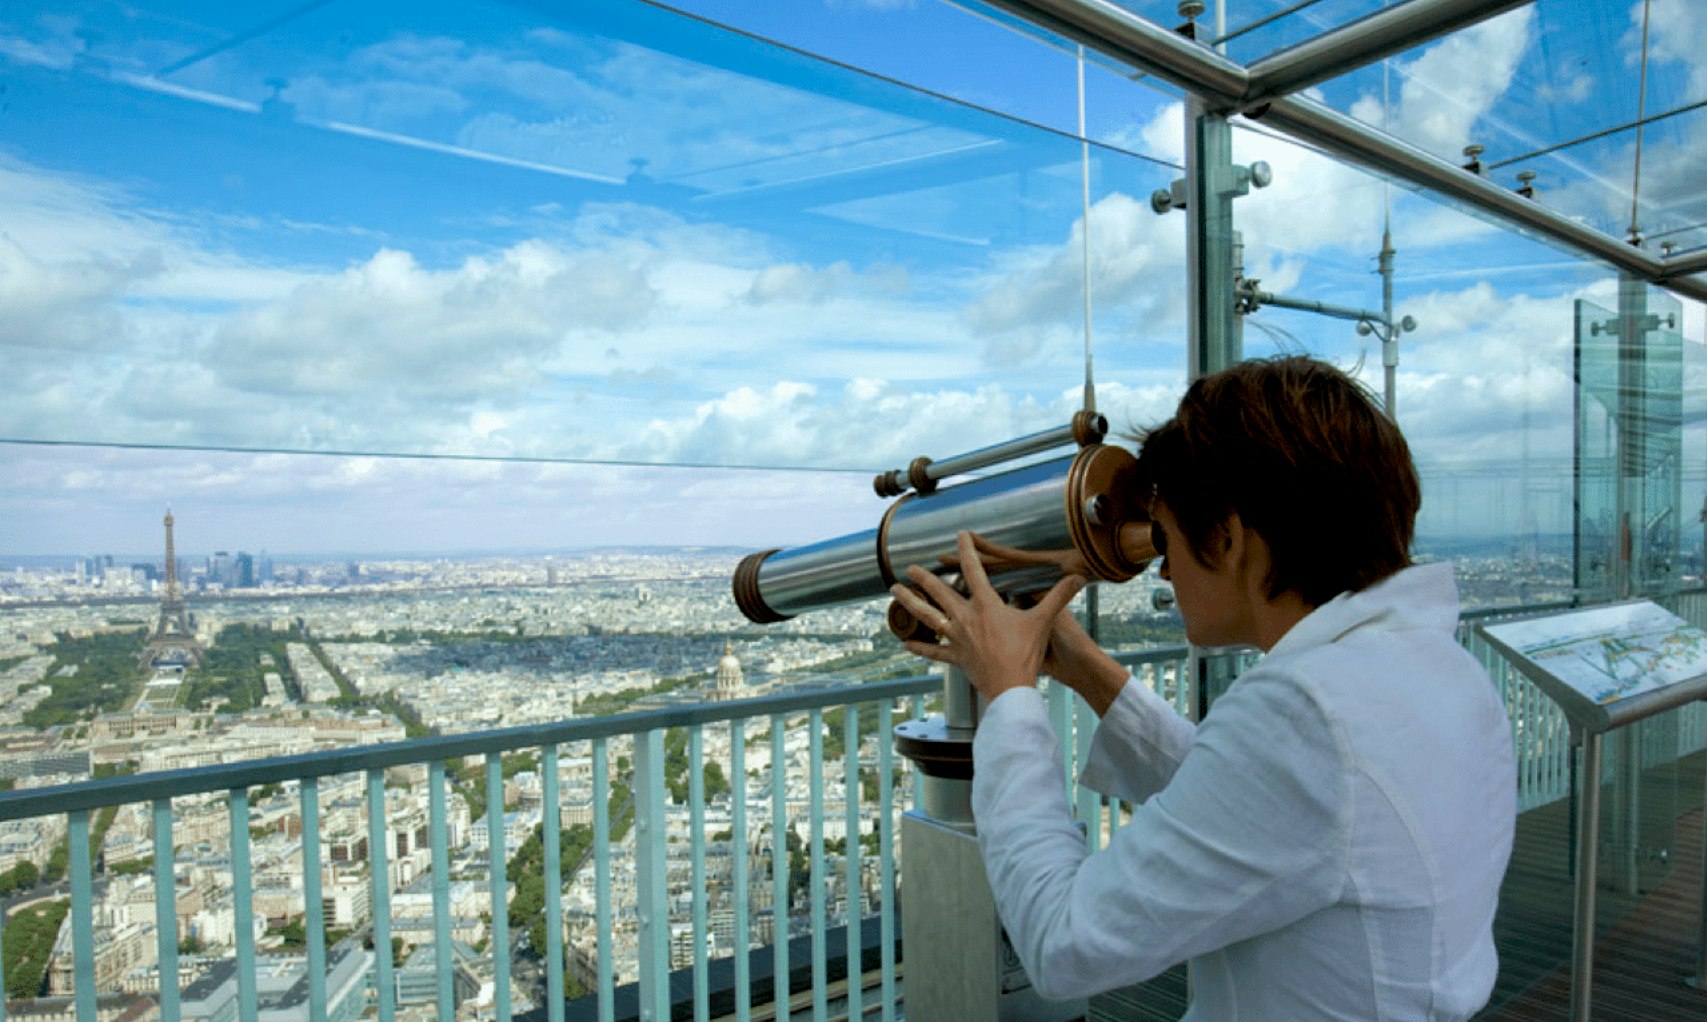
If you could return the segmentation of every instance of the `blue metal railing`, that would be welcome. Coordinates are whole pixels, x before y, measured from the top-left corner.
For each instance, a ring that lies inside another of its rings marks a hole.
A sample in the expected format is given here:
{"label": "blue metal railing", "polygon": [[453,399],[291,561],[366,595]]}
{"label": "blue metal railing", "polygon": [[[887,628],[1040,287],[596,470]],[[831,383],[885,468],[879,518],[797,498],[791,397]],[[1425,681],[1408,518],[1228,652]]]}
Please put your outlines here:
{"label": "blue metal railing", "polygon": [[[827,1018],[830,866],[826,848],[825,710],[842,708],[843,917],[848,923],[846,996],[850,1018],[870,1008],[890,1020],[898,1015],[895,908],[896,763],[889,740],[897,709],[918,718],[941,682],[933,676],[377,745],[0,794],[0,821],[64,814],[68,821],[71,908],[68,919],[78,1022],[96,1022],[95,886],[89,815],[106,807],[145,803],[152,807],[155,939],[161,1022],[180,1022],[173,798],[224,794],[228,801],[235,938],[229,956],[236,968],[236,1022],[256,1022],[260,1008],[250,834],[251,788],[295,782],[298,788],[307,1006],[311,1022],[330,1018],[321,854],[321,781],[353,773],[364,779],[374,956],[370,977],[379,1022],[395,1020],[397,974],[391,962],[392,903],[386,771],[426,765],[437,1018],[454,1022],[458,986],[454,954],[448,762],[483,756],[490,925],[489,963],[494,979],[493,1017],[508,1022],[512,1015],[503,755],[539,755],[544,877],[562,876],[560,746],[590,747],[593,899],[590,947],[576,952],[579,972],[592,980],[600,1020],[615,1019],[618,980],[616,876],[634,878],[634,961],[642,1019],[671,1017],[672,928],[686,928],[694,1019],[709,1020],[713,881],[707,865],[706,726],[728,726],[729,902],[719,910],[736,937],[732,948],[734,1017],[743,1022],[753,1017],[750,940],[758,913],[750,898],[768,894],[776,1018],[789,1018],[791,863],[790,783],[806,786],[805,913],[812,987],[808,1009],[815,1021]],[[1567,794],[1571,748],[1562,715],[1542,694],[1476,639],[1471,624],[1494,613],[1535,613],[1535,608],[1467,615],[1459,637],[1484,662],[1511,709],[1524,809]],[[687,801],[691,891],[684,907],[672,911],[666,734],[685,730]],[[1189,716],[1197,699],[1188,647],[1174,646],[1118,655],[1139,679]],[[563,884],[544,884],[546,1018],[563,1022],[566,924],[585,917],[565,912]],[[1070,788],[1087,755],[1096,717],[1061,685],[1045,684]],[[1083,791],[1069,791],[1094,845],[1102,843],[1123,818],[1123,807]],[[865,987],[861,934],[868,861],[877,877],[873,908],[882,950],[878,975]],[[611,742],[632,744],[631,801],[612,810]],[[750,798],[749,729],[769,732],[767,769],[755,776],[769,789]],[[862,800],[861,745],[874,745],[876,799]],[[1680,728],[1678,755],[1706,743],[1700,720]],[[769,851],[770,884],[753,888],[753,867]],[[861,827],[877,818],[875,856],[862,848]],[[876,729],[861,729],[860,707],[876,709]],[[613,837],[630,812],[633,827],[618,840]],[[804,752],[805,765],[790,775],[790,759]],[[1707,597],[1679,610],[1707,610]],[[1255,658],[1239,655],[1238,670]]]}

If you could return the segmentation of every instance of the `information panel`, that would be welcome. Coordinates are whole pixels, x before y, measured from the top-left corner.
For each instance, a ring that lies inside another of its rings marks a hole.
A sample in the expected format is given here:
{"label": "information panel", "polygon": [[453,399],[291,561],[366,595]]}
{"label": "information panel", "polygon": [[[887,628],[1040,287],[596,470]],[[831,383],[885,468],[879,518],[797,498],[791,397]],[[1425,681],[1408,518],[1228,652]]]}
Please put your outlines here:
{"label": "information panel", "polygon": [[1572,721],[1598,732],[1707,695],[1707,633],[1650,601],[1599,606],[1552,615],[1480,626],[1479,630],[1558,703]]}

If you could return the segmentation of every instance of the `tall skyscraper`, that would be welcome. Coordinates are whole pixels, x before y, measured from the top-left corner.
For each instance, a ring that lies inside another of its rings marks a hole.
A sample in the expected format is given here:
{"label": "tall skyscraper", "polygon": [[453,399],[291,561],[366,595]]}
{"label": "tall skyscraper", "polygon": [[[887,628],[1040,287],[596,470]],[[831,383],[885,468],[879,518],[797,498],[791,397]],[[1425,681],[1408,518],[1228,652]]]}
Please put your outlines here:
{"label": "tall skyscraper", "polygon": [[221,550],[214,553],[208,564],[208,581],[217,583],[223,586],[230,587],[233,583],[233,567],[230,552]]}

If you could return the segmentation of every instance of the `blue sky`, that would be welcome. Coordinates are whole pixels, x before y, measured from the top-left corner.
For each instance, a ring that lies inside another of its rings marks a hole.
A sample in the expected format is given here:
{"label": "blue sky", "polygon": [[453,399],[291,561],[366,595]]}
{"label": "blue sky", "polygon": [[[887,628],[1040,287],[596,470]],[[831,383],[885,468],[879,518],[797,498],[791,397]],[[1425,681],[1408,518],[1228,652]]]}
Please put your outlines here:
{"label": "blue sky", "polygon": [[[866,486],[871,471],[1057,425],[1079,405],[1083,375],[1086,230],[1098,401],[1119,426],[1163,417],[1183,386],[1183,218],[1152,214],[1146,197],[1178,175],[1182,130],[1177,97],[1093,60],[1086,69],[1089,217],[1084,206],[1074,50],[939,0],[697,0],[686,8],[742,31],[630,0],[568,8],[534,4],[161,3],[8,6],[0,16],[0,339],[0,439],[86,445],[0,444],[0,554],[153,549],[164,504],[210,548],[365,549],[671,542],[766,545],[869,526],[881,508]],[[1274,165],[1276,185],[1240,201],[1248,271],[1267,287],[1349,305],[1379,305],[1373,258],[1389,208],[1400,253],[1399,307],[1423,323],[1403,354],[1399,416],[1447,502],[1425,503],[1425,530],[1558,530],[1568,507],[1571,301],[1612,296],[1606,272],[1243,126],[1237,155]],[[1476,139],[1501,159],[1602,126],[1633,97],[1631,5],[1545,2],[1322,88],[1320,98],[1447,156]],[[1625,140],[1536,161],[1545,200],[1601,226],[1617,224]],[[1680,0],[1655,0],[1648,112],[1707,96],[1707,73],[1685,40],[1703,15]],[[1247,330],[1249,354],[1304,349],[1378,375],[1378,352],[1345,325],[1264,309]],[[1644,191],[1658,218],[1686,208],[1699,134],[1652,129]],[[1313,28],[1295,18],[1234,44],[1241,59]],[[1329,2],[1311,10],[1331,22],[1379,5]],[[1229,25],[1276,6],[1234,2]],[[1688,306],[1682,332],[1700,341],[1699,307]],[[759,42],[765,35],[838,64]]]}

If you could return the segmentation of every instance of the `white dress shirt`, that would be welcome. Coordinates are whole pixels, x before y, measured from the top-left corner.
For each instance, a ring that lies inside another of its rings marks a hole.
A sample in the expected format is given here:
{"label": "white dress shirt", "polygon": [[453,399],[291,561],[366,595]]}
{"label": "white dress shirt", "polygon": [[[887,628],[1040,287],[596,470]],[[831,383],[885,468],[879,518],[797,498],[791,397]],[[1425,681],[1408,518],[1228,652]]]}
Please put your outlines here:
{"label": "white dress shirt", "polygon": [[1486,1003],[1498,969],[1491,927],[1516,823],[1516,777],[1508,717],[1489,677],[1454,638],[1459,605],[1450,565],[1410,567],[1361,592],[1342,594],[1303,618],[1217,701],[1202,725],[1193,726],[1140,682],[1130,679],[1101,720],[1081,781],[1100,791],[1141,804],[1105,848],[1092,854],[1069,814],[1054,735],[1038,690],[1016,687],[991,702],[975,736],[973,806],[980,844],[1001,919],[1037,991],[1052,1000],[1080,997],[1145,980],[1184,960],[1193,961],[1191,1021],[1462,1020]]}

